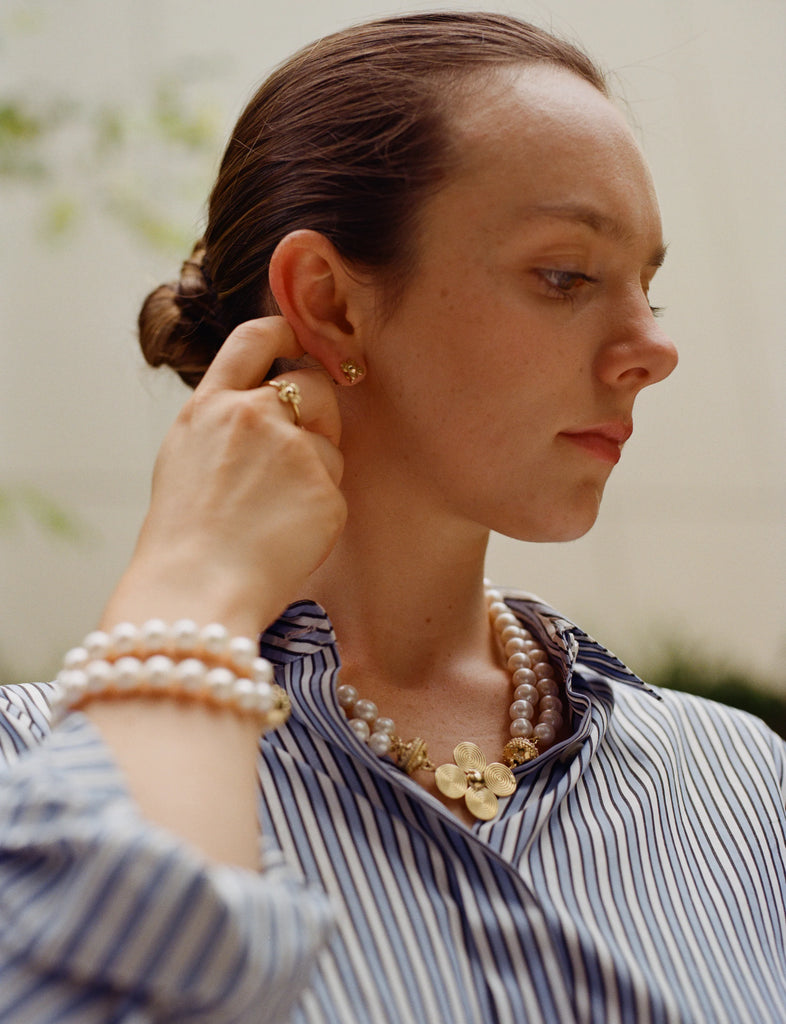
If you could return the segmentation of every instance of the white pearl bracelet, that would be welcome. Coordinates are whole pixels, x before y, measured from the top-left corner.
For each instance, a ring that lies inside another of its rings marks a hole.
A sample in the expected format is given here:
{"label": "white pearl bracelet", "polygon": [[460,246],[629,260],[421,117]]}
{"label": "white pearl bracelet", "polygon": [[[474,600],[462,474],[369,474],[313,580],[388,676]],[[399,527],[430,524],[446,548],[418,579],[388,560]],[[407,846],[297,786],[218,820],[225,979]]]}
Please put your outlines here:
{"label": "white pearl bracelet", "polygon": [[202,703],[258,718],[270,729],[281,725],[289,715],[290,705],[286,693],[274,683],[272,664],[258,655],[255,641],[245,637],[231,637],[223,626],[212,624],[200,629],[191,620],[180,620],[171,627],[154,618],[138,627],[128,623],[117,624],[110,632],[95,631],[87,635],[83,643],[66,654],[63,668],[56,678],[60,688],[59,710],[63,713],[83,707],[93,700],[144,697],[179,699]]}

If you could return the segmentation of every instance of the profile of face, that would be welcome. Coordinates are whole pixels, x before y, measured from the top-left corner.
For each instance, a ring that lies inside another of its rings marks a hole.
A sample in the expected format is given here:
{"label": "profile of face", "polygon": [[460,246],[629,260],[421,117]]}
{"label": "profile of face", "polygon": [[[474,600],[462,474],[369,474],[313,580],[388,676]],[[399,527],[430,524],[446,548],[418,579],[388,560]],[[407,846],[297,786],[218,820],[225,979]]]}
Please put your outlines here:
{"label": "profile of face", "polygon": [[645,387],[665,378],[677,364],[676,350],[656,321],[647,293],[664,253],[659,209],[645,160],[621,114],[598,90],[569,71],[541,64],[498,72],[453,104],[449,122],[456,162],[441,188],[423,205],[418,223],[415,267],[395,309],[366,327],[363,337],[368,373],[363,385],[342,397],[348,415],[344,441],[350,458],[396,482],[409,501],[462,522],[534,542],[568,540],[584,534],[596,519],[605,483],[631,431],[635,397]]}

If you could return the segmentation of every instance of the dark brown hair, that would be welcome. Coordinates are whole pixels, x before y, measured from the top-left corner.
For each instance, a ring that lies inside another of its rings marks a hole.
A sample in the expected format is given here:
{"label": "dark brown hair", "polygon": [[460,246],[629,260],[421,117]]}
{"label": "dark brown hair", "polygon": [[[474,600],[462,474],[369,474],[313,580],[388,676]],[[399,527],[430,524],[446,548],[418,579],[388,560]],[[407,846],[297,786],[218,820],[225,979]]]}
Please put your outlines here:
{"label": "dark brown hair", "polygon": [[301,50],[277,69],[252,98],[232,134],[209,203],[207,228],[183,267],[179,282],[162,286],[148,297],[139,316],[140,342],[148,363],[173,366],[188,385],[196,385],[228,333],[241,321],[277,311],[267,281],[269,261],[279,241],[291,231],[306,227],[323,233],[350,264],[380,274],[380,282],[395,293],[416,261],[415,224],[421,205],[451,169],[448,105],[468,76],[508,66],[545,62],[565,68],[607,94],[603,75],[581,50],[530,24],[500,14],[440,12],[383,19],[333,34]]}

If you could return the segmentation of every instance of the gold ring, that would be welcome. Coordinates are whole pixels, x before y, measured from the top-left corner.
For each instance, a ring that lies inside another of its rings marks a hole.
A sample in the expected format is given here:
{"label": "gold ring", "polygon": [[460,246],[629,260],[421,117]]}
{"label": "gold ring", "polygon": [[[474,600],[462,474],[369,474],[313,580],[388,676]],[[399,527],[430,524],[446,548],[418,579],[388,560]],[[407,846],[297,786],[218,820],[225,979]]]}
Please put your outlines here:
{"label": "gold ring", "polygon": [[301,425],[300,407],[302,399],[301,390],[297,384],[289,381],[281,380],[269,380],[264,383],[276,389],[278,397],[281,402],[290,406],[292,410],[295,426],[300,427]]}

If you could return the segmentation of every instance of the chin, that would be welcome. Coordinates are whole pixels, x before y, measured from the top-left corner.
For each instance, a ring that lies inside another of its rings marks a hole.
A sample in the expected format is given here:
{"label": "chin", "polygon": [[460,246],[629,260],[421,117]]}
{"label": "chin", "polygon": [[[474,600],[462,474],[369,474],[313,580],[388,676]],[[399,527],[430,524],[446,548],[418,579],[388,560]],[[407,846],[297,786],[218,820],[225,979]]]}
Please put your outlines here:
{"label": "chin", "polygon": [[577,540],[587,534],[594,525],[599,515],[602,492],[594,488],[590,501],[576,502],[569,506],[562,506],[556,511],[534,518],[515,524],[508,524],[509,529],[494,527],[495,531],[515,539],[533,543],[563,543]]}

